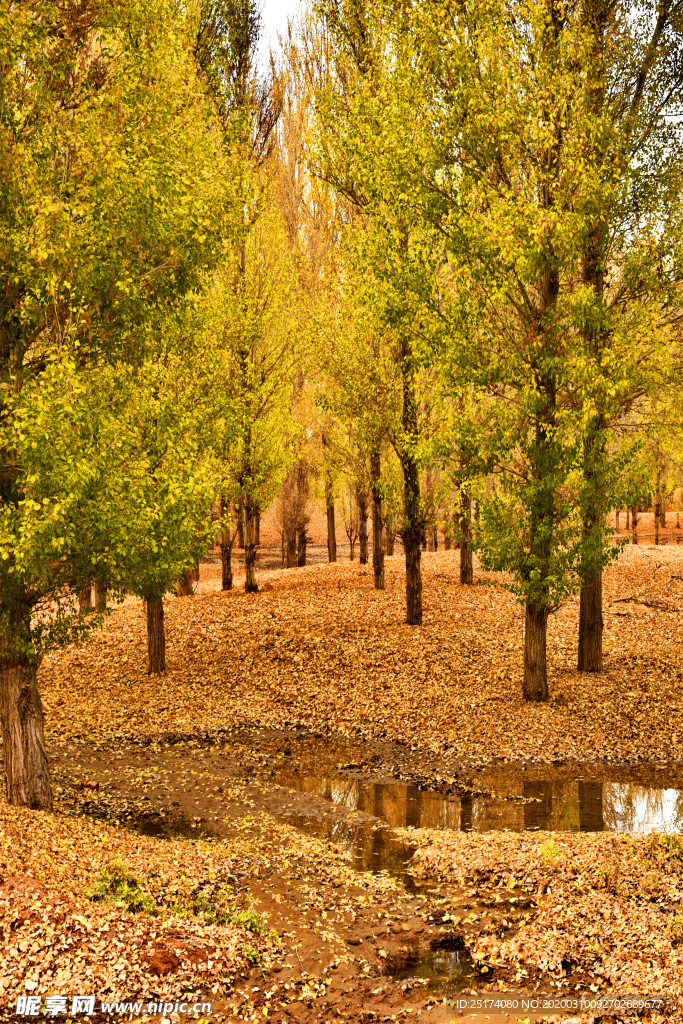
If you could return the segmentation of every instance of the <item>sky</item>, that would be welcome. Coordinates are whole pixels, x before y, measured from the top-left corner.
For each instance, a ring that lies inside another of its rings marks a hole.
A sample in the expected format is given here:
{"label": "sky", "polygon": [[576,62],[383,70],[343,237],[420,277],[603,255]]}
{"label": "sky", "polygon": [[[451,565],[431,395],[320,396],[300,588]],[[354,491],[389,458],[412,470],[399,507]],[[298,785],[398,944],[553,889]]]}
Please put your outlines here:
{"label": "sky", "polygon": [[284,35],[288,17],[294,16],[301,4],[301,0],[262,0],[262,5],[264,28],[263,37],[262,52],[267,54],[270,47],[276,50],[278,30]]}

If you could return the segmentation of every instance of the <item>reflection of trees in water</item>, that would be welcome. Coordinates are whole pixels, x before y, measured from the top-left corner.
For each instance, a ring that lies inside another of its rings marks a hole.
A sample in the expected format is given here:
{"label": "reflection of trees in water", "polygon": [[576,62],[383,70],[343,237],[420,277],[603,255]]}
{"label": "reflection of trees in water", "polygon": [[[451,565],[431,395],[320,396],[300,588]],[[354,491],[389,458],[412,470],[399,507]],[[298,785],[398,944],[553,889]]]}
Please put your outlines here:
{"label": "reflection of trees in water", "polygon": [[630,783],[605,783],[603,789],[603,812],[606,827],[613,831],[632,832],[657,830],[680,831],[683,825],[683,791],[658,789]]}
{"label": "reflection of trees in water", "polygon": [[[373,816],[395,827],[422,827],[486,831],[494,829],[598,832],[607,829],[616,831],[683,830],[683,791],[657,789],[630,783],[606,783],[589,780],[500,780],[500,790],[508,796],[507,800],[463,794],[460,799],[446,799],[439,793],[400,783],[384,783],[330,776],[295,776],[283,781],[298,790]],[[487,782],[495,789],[499,780],[489,777]],[[383,842],[373,834],[370,838],[379,843]],[[515,797],[523,798],[524,802],[515,802]]]}

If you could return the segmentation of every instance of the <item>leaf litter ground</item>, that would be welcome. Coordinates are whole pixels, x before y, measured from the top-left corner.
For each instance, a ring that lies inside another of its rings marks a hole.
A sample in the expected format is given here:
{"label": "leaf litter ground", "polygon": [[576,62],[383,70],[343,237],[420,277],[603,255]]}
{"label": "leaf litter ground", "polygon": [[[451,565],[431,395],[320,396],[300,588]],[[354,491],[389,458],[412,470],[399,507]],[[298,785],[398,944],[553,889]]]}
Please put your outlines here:
{"label": "leaf litter ground", "polygon": [[[328,834],[304,836],[275,816],[285,799],[305,813],[344,815],[274,784],[269,770],[297,726],[341,744],[334,757],[349,761],[343,743],[365,744],[374,772],[418,774],[422,785],[438,786],[508,763],[512,772],[554,761],[643,766],[679,762],[683,732],[679,643],[683,561],[675,548],[632,548],[606,576],[606,670],[599,678],[575,672],[578,603],[571,601],[551,618],[549,641],[551,702],[541,707],[524,704],[520,695],[523,619],[512,598],[492,578],[460,587],[457,555],[449,552],[424,556],[425,624],[419,630],[405,626],[402,569],[399,558],[387,559],[387,591],[376,594],[368,568],[350,563],[262,573],[260,594],[221,593],[216,563],[206,563],[196,596],[166,602],[168,672],[162,681],[145,675],[145,626],[141,606],[131,601],[115,611],[91,644],[47,657],[41,671],[49,744],[60,792],[60,813],[52,817],[3,807],[0,910],[5,937],[0,980],[7,1006],[34,981],[36,992],[95,991],[113,996],[204,994],[227,1019],[379,1019],[418,1014],[425,1021],[452,1020],[447,996],[386,975],[387,965],[405,960],[407,978],[415,949],[442,944],[465,948],[473,960],[472,990],[575,991],[681,995],[679,849],[654,847],[648,837],[492,832],[486,834],[410,829],[405,834],[419,888],[407,891],[404,878],[353,872],[347,851]],[[124,862],[154,906],[155,917],[86,898],[113,860]],[[256,933],[243,927],[251,903],[264,927]],[[238,730],[245,726],[269,727],[266,738]],[[227,916],[215,912],[220,899],[229,903]],[[654,1019],[683,1019],[674,1009]],[[215,765],[218,751],[231,770]]]}

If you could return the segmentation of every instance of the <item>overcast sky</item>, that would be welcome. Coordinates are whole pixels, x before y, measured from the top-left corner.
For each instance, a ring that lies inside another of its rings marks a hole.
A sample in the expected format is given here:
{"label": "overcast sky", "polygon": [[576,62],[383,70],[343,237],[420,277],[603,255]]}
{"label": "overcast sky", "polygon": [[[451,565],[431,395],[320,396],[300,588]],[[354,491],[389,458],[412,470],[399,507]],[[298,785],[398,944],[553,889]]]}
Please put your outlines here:
{"label": "overcast sky", "polygon": [[284,33],[288,17],[294,16],[301,5],[301,0],[262,0],[262,5],[264,28],[262,53],[267,54],[270,46],[276,50],[278,32]]}

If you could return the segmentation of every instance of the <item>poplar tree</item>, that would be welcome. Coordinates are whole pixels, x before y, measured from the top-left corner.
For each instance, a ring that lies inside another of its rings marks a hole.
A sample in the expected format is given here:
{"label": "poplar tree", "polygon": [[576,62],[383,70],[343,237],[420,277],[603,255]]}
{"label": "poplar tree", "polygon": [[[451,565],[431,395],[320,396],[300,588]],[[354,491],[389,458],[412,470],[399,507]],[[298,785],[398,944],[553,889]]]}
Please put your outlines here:
{"label": "poplar tree", "polygon": [[[226,163],[203,86],[198,80],[190,46],[194,17],[171,2],[61,5],[40,1],[2,6],[0,13],[0,379],[3,441],[0,498],[0,711],[8,802],[49,810],[52,800],[36,671],[44,651],[78,637],[97,616],[80,616],[67,597],[89,586],[94,578],[106,584],[105,564],[82,537],[82,508],[93,509],[88,453],[73,449],[71,465],[64,467],[61,492],[41,491],[33,454],[22,444],[30,425],[19,408],[41,417],[43,386],[48,407],[55,387],[51,374],[71,355],[77,368],[125,359],[142,364],[166,313],[189,290],[202,287],[203,276],[221,255],[226,227],[226,201],[221,181]],[[31,534],[41,546],[30,552],[24,541]],[[34,396],[31,406],[21,405],[24,388]]]}

